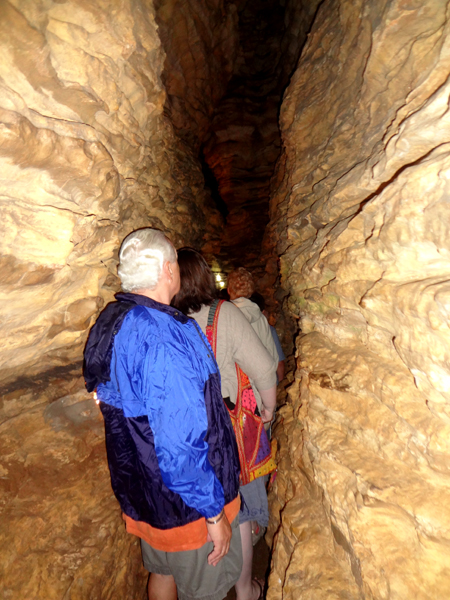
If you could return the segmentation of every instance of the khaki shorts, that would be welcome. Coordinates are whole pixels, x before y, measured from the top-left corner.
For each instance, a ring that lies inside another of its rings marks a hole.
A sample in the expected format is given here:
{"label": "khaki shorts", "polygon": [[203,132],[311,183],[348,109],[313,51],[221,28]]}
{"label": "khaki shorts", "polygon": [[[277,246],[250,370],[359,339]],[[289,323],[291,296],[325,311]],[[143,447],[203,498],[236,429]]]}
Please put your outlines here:
{"label": "khaki shorts", "polygon": [[232,537],[229,551],[225,557],[214,567],[207,563],[207,557],[213,549],[213,545],[210,541],[197,550],[192,550],[176,552],[165,552],[157,550],[141,539],[141,545],[144,567],[151,573],[173,576],[177,586],[178,600],[222,600],[240,577],[242,566],[242,551],[239,524],[239,517],[237,516],[232,523]]}

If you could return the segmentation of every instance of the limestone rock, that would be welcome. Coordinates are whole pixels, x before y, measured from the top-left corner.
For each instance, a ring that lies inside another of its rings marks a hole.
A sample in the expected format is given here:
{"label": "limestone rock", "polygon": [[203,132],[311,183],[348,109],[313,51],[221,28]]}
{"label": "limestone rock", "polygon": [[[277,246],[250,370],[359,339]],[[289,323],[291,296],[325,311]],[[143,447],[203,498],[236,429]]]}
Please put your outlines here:
{"label": "limestone rock", "polygon": [[[0,78],[1,167],[0,202],[4,233],[0,243],[2,271],[1,294],[10,301],[2,309],[1,335],[9,341],[0,349],[0,381],[12,381],[25,368],[35,373],[78,360],[93,318],[119,287],[115,273],[119,240],[137,227],[154,226],[166,230],[178,246],[184,243],[214,246],[221,223],[210,199],[197,158],[197,143],[191,145],[175,131],[164,110],[168,99],[163,83],[165,54],[157,26],[155,8],[150,0],[110,2],[74,0],[65,3],[46,1],[27,3],[17,1],[2,3]],[[179,118],[172,108],[171,120],[183,119],[195,85],[196,96],[210,102],[211,110],[228,82],[231,58],[219,59],[236,37],[232,7],[193,5],[165,1],[162,12],[173,14],[173,27],[191,31],[201,18],[201,25],[190,55],[198,68],[192,72],[183,61],[176,72],[183,75],[186,91]],[[186,49],[181,44],[168,57],[173,64]],[[202,68],[215,71],[215,78],[202,76]],[[222,42],[218,45],[215,36],[218,31]],[[201,123],[203,132],[209,115]]]}
{"label": "limestone rock", "polygon": [[111,489],[104,443],[103,421],[98,406],[86,391],[76,369],[67,367],[41,379],[34,379],[32,390],[29,379],[23,378],[24,388],[8,389],[2,398],[2,412],[9,426],[1,428],[0,443],[2,459],[0,484],[2,508],[0,586],[2,598],[13,599],[22,597],[58,599],[140,597],[145,587],[146,573],[142,566],[138,540],[127,534]]}
{"label": "limestone rock", "polygon": [[[299,321],[302,335],[297,338],[297,373],[285,419],[279,426],[283,441],[279,460],[291,471],[280,476],[274,508],[276,540],[269,598],[313,598],[446,599],[450,585],[450,514],[446,507],[449,490],[449,332],[448,275],[450,264],[448,229],[448,197],[450,159],[448,106],[449,32],[445,4],[430,1],[406,7],[403,2],[334,1],[321,5],[297,69],[286,92],[280,116],[284,154],[278,165],[266,246],[277,239],[287,313]],[[294,593],[289,577],[299,570],[298,591]]]}
{"label": "limestone rock", "polygon": [[[95,403],[83,390],[80,361],[87,334],[97,314],[119,288],[116,273],[118,243],[129,231],[149,225],[165,230],[177,246],[188,244],[216,248],[222,221],[211,202],[197,157],[199,144],[210,115],[229,78],[232,58],[224,53],[236,37],[233,6],[221,1],[194,5],[178,0],[155,7],[151,0],[86,1],[16,0],[0,2],[0,171],[0,208],[3,226],[0,247],[1,283],[0,331],[3,343],[0,350],[1,422],[0,502],[4,508],[0,534],[2,553],[0,580],[2,598],[106,599],[143,597],[146,575],[142,568],[138,540],[125,532],[119,506],[111,491],[105,453],[102,421]],[[183,41],[165,49],[157,22],[157,9],[174,15],[169,24],[184,31],[184,42],[193,42],[191,34],[198,26],[198,34],[190,49],[190,60],[180,62],[177,74],[183,78],[185,98],[169,112],[167,106],[175,91],[164,87],[165,60],[176,62],[185,50]],[[183,121],[194,96],[210,106],[195,140],[184,137],[171,123]]]}

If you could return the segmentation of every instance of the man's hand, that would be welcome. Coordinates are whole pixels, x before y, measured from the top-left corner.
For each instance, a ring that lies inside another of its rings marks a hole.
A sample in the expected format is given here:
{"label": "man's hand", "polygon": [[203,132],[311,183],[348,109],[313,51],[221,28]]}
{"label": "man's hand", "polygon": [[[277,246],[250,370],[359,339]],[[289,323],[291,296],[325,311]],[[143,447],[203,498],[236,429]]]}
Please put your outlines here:
{"label": "man's hand", "polygon": [[208,557],[208,565],[216,566],[223,557],[228,553],[232,532],[231,527],[225,514],[222,519],[216,524],[206,524],[208,532],[207,541],[212,541],[214,546],[213,550]]}

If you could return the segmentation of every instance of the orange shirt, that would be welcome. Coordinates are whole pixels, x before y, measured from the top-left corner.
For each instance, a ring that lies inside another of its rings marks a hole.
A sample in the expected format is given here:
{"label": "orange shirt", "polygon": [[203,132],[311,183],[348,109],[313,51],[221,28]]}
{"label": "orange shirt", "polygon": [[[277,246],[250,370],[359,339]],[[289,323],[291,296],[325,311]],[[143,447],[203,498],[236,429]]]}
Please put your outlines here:
{"label": "orange shirt", "polygon": [[[167,552],[173,552],[198,549],[206,543],[207,539],[207,529],[204,517],[186,525],[166,530],[157,529],[144,522],[136,521],[124,514],[123,515],[126,525],[127,532],[135,535],[141,538],[156,550]],[[230,523],[234,520],[240,509],[240,496],[237,496],[235,499],[224,507],[225,513]]]}

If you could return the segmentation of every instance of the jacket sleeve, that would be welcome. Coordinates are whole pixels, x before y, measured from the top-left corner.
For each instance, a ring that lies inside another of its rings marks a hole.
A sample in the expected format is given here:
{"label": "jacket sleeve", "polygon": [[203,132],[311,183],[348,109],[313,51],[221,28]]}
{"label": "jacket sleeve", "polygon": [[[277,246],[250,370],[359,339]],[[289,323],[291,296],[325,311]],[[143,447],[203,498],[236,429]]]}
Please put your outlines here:
{"label": "jacket sleeve", "polygon": [[[133,359],[123,356],[126,362],[127,380],[121,384],[121,395],[125,393],[124,387],[130,386],[127,392],[135,397],[147,416],[154,436],[154,444],[163,481],[170,490],[180,495],[184,502],[204,516],[210,518],[220,513],[224,505],[224,494],[222,486],[216,476],[208,459],[208,444],[205,439],[208,427],[208,423],[204,397],[204,382],[199,375],[198,357],[189,352],[179,339],[171,341],[159,340],[154,337],[152,330],[141,323],[138,330],[128,336],[127,345],[136,347]],[[139,339],[133,340],[133,334]]]}

